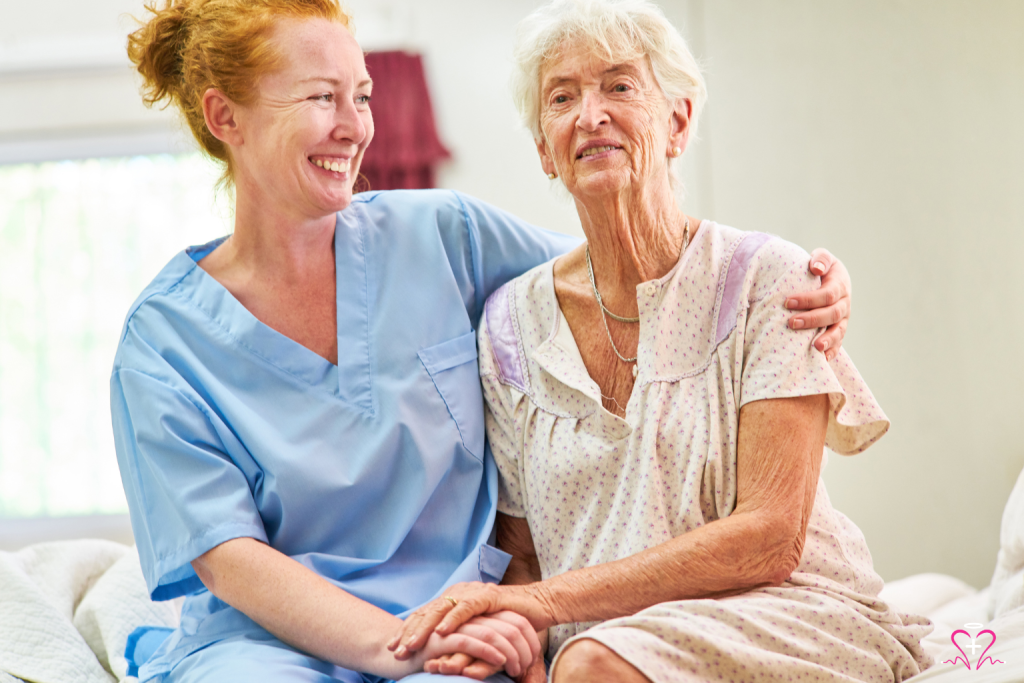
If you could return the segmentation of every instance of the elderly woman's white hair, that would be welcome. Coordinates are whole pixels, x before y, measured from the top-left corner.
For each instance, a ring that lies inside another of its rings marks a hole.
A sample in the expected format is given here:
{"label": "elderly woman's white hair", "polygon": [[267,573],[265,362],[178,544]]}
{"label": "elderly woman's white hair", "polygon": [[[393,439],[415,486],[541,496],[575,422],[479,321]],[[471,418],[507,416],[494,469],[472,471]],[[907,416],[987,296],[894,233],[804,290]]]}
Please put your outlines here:
{"label": "elderly woman's white hair", "polygon": [[513,96],[523,122],[536,139],[540,140],[540,73],[547,61],[556,58],[564,47],[590,49],[609,62],[618,63],[649,57],[658,86],[671,101],[682,97],[691,101],[690,131],[695,134],[699,115],[707,96],[705,83],[695,60],[682,37],[657,6],[647,0],[554,0],[531,13],[519,25],[514,55],[516,67],[512,79]]}

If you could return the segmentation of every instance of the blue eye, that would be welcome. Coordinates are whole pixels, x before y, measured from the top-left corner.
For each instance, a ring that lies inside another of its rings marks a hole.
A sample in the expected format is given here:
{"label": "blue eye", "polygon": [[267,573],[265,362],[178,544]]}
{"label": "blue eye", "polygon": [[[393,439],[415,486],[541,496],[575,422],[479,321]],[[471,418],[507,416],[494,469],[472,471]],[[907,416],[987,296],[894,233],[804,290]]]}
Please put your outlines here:
{"label": "blue eye", "polygon": [[367,104],[367,105],[371,102],[372,98],[370,95],[361,95],[356,97],[356,102],[359,104]]}

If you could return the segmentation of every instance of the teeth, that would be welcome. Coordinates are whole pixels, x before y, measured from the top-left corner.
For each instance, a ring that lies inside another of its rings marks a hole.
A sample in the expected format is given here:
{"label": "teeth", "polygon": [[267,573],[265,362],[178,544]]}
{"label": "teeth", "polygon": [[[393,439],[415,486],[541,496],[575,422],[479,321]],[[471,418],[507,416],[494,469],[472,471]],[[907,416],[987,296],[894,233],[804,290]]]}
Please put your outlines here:
{"label": "teeth", "polygon": [[312,162],[319,167],[334,172],[348,172],[350,165],[350,160],[345,159],[339,160],[332,160],[317,159]]}
{"label": "teeth", "polygon": [[582,156],[586,157],[615,149],[615,147],[611,146],[602,146],[588,149],[583,152]]}

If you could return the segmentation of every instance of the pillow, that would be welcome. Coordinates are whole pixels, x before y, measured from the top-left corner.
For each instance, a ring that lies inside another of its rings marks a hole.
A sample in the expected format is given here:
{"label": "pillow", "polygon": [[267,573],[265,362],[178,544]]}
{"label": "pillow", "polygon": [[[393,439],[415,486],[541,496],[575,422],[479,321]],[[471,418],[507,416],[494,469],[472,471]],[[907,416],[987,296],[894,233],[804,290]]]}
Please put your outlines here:
{"label": "pillow", "polygon": [[1002,518],[1000,545],[996,567],[991,584],[992,592],[991,610],[993,618],[997,618],[1003,614],[1024,605],[1024,471],[1022,471],[1011,493]]}

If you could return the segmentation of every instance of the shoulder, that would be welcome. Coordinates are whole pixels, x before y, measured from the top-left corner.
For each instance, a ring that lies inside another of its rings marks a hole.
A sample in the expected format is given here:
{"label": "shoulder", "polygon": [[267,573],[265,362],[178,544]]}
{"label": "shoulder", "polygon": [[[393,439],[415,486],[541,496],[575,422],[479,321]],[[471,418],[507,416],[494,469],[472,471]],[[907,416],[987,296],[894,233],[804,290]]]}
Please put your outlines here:
{"label": "shoulder", "polygon": [[507,282],[492,293],[487,299],[479,328],[481,374],[494,375],[504,384],[514,387],[524,393],[530,394],[530,357],[533,351],[549,336],[557,311],[551,280],[552,261],[548,261]]}
{"label": "shoulder", "polygon": [[759,300],[783,287],[793,287],[793,291],[815,286],[818,281],[817,277],[810,273],[809,266],[810,256],[802,247],[776,236],[769,236],[751,257],[750,300]]}
{"label": "shoulder", "polygon": [[123,342],[131,324],[138,316],[143,315],[149,310],[159,306],[173,292],[179,289],[182,282],[198,267],[196,262],[190,254],[209,246],[205,245],[199,247],[192,247],[176,254],[143,290],[132,304],[126,316],[120,338]]}
{"label": "shoulder", "polygon": [[813,279],[808,270],[809,254],[799,246],[772,234],[756,231],[745,231],[708,221],[703,228],[709,232],[702,241],[705,246],[702,268],[718,281],[719,305],[728,305],[730,298],[745,298],[751,301],[763,298],[783,280],[801,278]]}
{"label": "shoulder", "polygon": [[199,319],[209,317],[196,302],[195,284],[199,267],[197,262],[222,242],[224,237],[203,245],[190,247],[175,255],[143,290],[130,307],[124,321],[114,362],[114,370],[131,369],[157,374],[157,369],[167,365],[162,355],[171,352],[186,328],[193,328],[200,324]]}
{"label": "shoulder", "polygon": [[351,205],[337,214],[341,223],[366,229],[386,239],[392,245],[441,240],[447,251],[457,253],[467,252],[478,228],[478,217],[489,213],[498,214],[499,210],[481,201],[453,190],[428,189],[424,190],[395,190],[364,192],[355,196]]}
{"label": "shoulder", "polygon": [[179,287],[181,282],[198,266],[191,254],[204,250],[209,251],[223,240],[222,238],[206,245],[191,247],[180,252],[172,258],[143,290],[132,304],[127,314],[125,324],[127,325],[138,311],[151,303],[154,298],[159,299]]}
{"label": "shoulder", "polygon": [[365,192],[356,195],[349,207],[338,213],[342,219],[379,221],[399,219],[406,224],[430,224],[440,226],[455,224],[465,227],[470,219],[470,207],[476,207],[494,211],[498,210],[477,199],[453,190],[439,189],[427,189],[423,190],[390,190]]}
{"label": "shoulder", "polygon": [[420,210],[426,209],[447,210],[459,207],[461,193],[450,190],[438,189],[419,189],[415,190],[387,190],[363,192],[355,195],[349,207],[343,210],[342,214],[362,208],[377,211],[404,211],[410,208]]}

